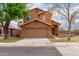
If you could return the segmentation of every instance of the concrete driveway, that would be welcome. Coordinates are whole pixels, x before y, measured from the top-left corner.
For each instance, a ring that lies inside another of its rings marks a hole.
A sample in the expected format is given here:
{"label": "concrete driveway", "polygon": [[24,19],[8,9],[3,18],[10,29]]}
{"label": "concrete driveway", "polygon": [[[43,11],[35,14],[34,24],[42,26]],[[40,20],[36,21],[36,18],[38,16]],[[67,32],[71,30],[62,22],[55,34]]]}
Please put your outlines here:
{"label": "concrete driveway", "polygon": [[23,39],[17,42],[16,43],[17,46],[47,46],[51,43],[50,42],[48,38],[26,38],[24,39]]}

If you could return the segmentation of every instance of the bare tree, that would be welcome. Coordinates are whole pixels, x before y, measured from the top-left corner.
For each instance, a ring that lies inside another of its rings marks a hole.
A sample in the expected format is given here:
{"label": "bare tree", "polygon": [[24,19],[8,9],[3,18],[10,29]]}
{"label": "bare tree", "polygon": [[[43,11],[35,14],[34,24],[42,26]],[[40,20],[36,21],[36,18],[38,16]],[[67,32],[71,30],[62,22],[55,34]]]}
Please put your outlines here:
{"label": "bare tree", "polygon": [[52,5],[54,6],[51,8],[50,8],[49,12],[50,10],[53,14],[53,11],[55,11],[62,16],[68,21],[68,40],[71,40],[70,34],[71,32],[71,27],[75,20],[77,15],[79,12],[79,8],[76,9],[71,6],[73,4],[68,3],[58,4],[57,3]]}

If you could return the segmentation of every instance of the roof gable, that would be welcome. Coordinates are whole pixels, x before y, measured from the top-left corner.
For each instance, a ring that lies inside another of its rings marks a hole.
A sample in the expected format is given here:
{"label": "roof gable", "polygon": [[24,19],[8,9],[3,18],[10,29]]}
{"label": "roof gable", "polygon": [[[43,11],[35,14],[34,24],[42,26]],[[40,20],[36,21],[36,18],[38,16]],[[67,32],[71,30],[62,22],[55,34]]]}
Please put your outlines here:
{"label": "roof gable", "polygon": [[30,11],[36,10],[45,11],[43,10],[38,8],[34,8]]}
{"label": "roof gable", "polygon": [[49,10],[37,7],[33,7],[33,8],[30,9],[32,10],[37,9],[43,11],[47,11]]}
{"label": "roof gable", "polygon": [[27,22],[22,25],[21,26],[21,27],[25,25],[29,24],[36,21],[39,22],[40,22],[51,27],[55,27],[53,26],[52,25],[42,21],[35,19],[37,20],[32,20]]}

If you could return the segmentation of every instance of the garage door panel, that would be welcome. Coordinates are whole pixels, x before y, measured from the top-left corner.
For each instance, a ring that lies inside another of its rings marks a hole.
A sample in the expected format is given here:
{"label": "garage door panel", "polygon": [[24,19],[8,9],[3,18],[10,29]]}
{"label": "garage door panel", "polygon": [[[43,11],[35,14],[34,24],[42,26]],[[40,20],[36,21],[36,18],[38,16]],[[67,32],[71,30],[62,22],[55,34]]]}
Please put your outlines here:
{"label": "garage door panel", "polygon": [[47,29],[26,29],[25,33],[26,31],[26,37],[33,38],[42,38],[47,37]]}

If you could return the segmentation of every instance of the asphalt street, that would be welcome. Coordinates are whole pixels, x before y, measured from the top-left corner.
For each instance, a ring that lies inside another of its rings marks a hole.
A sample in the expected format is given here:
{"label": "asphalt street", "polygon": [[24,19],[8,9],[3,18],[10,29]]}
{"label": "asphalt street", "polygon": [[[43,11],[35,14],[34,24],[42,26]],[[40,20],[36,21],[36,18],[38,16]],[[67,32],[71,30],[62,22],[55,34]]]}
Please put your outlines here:
{"label": "asphalt street", "polygon": [[45,46],[41,47],[28,47],[24,46],[22,47],[0,47],[0,56],[62,56],[62,54],[53,46],[47,46],[43,47]]}

